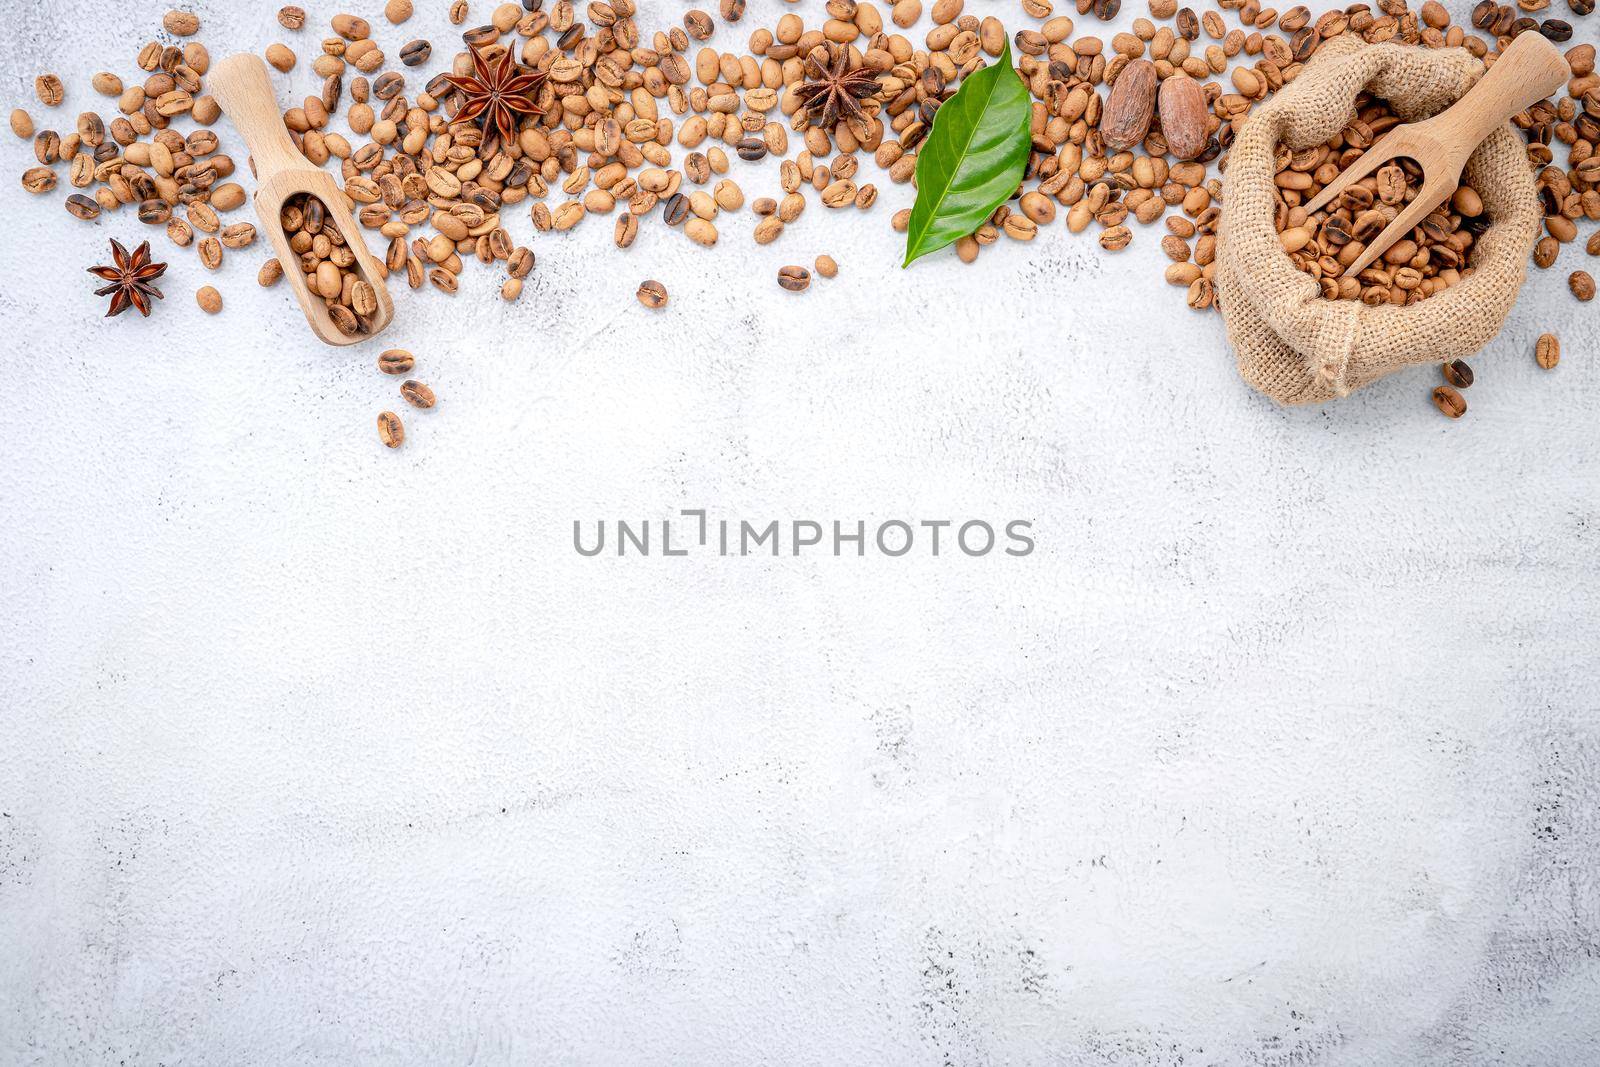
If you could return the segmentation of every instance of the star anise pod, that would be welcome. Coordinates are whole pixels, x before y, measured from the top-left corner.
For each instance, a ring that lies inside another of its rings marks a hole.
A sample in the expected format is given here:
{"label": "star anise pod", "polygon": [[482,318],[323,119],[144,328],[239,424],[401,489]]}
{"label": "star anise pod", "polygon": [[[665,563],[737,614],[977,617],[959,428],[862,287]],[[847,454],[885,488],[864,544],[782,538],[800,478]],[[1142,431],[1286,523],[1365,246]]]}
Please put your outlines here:
{"label": "star anise pod", "polygon": [[831,43],[826,46],[826,63],[819,59],[820,48],[811,50],[804,62],[805,81],[795,91],[808,123],[831,132],[839,121],[844,121],[859,138],[868,134],[866,111],[861,105],[879,92],[878,74],[864,67],[849,69],[850,55],[848,48]]}
{"label": "star anise pod", "polygon": [[464,95],[464,102],[451,118],[451,122],[476,122],[487,133],[496,131],[502,144],[510,144],[515,139],[518,116],[534,116],[544,113],[532,97],[547,78],[547,73],[526,71],[518,67],[509,49],[493,67],[475,48],[471,53],[474,70],[474,76],[445,75],[444,80]]}
{"label": "star anise pod", "polygon": [[144,242],[130,255],[122,244],[113,239],[111,243],[113,265],[90,267],[88,272],[112,284],[94,291],[96,296],[112,296],[107,317],[117,316],[131,306],[147,318],[150,313],[150,298],[163,299],[163,293],[150,282],[165,273],[167,264],[152,262],[149,241]]}

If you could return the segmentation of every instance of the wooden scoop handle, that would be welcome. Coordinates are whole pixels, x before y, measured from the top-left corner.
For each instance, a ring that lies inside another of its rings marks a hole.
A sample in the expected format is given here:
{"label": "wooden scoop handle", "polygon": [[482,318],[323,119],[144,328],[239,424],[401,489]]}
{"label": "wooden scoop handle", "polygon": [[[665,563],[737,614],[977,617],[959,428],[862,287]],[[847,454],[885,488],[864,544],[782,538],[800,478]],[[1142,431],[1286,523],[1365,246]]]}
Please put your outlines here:
{"label": "wooden scoop handle", "polygon": [[243,137],[255,162],[257,179],[261,182],[286,169],[316,169],[296,148],[282,119],[266,66],[260,57],[242,52],[217,62],[206,82],[225,112]]}
{"label": "wooden scoop handle", "polygon": [[1431,132],[1445,143],[1462,144],[1469,153],[1510,118],[1561,89],[1570,75],[1570,69],[1561,52],[1537,31],[1520,33],[1499,56],[1487,72],[1456,104],[1429,121]]}

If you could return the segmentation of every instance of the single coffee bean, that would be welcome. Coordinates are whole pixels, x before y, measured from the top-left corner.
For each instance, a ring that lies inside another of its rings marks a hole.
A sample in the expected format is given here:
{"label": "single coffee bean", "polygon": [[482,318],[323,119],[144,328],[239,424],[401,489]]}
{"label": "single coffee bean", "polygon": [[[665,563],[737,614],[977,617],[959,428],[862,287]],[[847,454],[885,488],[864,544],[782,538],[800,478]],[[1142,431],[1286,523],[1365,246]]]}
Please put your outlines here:
{"label": "single coffee bean", "polygon": [[764,140],[759,137],[747,137],[737,141],[736,150],[741,159],[752,162],[762,160],[768,153],[768,148]]}
{"label": "single coffee bean", "polygon": [[205,286],[198,290],[196,296],[199,307],[207,314],[217,314],[222,310],[223,304],[222,296],[218,290],[210,286]]}
{"label": "single coffee bean", "polygon": [[669,299],[668,293],[664,285],[658,281],[652,280],[646,280],[639,285],[636,295],[640,303],[647,308],[658,309],[666,306]]}
{"label": "single coffee bean", "polygon": [[1465,361],[1456,360],[1442,365],[1443,376],[1449,384],[1459,389],[1469,388],[1473,384],[1474,374],[1470,366]]}
{"label": "single coffee bean", "polygon": [[1581,302],[1587,302],[1593,299],[1596,293],[1596,284],[1593,278],[1587,271],[1578,270],[1571,273],[1568,280],[1569,288],[1573,295]]}
{"label": "single coffee bean", "polygon": [[1545,333],[1540,336],[1536,342],[1535,357],[1539,366],[1547,370],[1553,369],[1558,365],[1560,358],[1560,346],[1558,338],[1554,334]]}
{"label": "single coffee bean", "polygon": [[380,440],[390,449],[398,448],[404,441],[405,435],[404,426],[398,415],[390,411],[383,411],[378,416],[377,423]]}
{"label": "single coffee bean", "polygon": [[807,269],[797,266],[783,266],[777,273],[778,284],[787,291],[800,292],[809,287],[811,275]]}
{"label": "single coffee bean", "polygon": [[279,259],[273,258],[266,261],[258,272],[258,284],[264,288],[274,286],[283,277],[283,269]]}
{"label": "single coffee bean", "polygon": [[280,25],[292,31],[297,31],[303,29],[307,16],[305,10],[298,6],[284,6],[278,11],[277,18]]}
{"label": "single coffee bean", "polygon": [[88,221],[97,218],[101,212],[100,205],[92,198],[79,194],[71,194],[65,202],[66,209],[78,219]]}
{"label": "single coffee bean", "polygon": [[1538,31],[1549,40],[1556,43],[1563,43],[1570,40],[1573,31],[1570,24],[1562,20],[1550,19],[1539,24]]}
{"label": "single coffee bean", "polygon": [[431,56],[432,48],[430,42],[421,39],[408,42],[401,48],[400,57],[403,64],[407,66],[418,66],[427,62]]}
{"label": "single coffee bean", "polygon": [[409,373],[414,369],[415,363],[413,355],[408,351],[401,349],[393,349],[382,352],[378,358],[378,367],[383,373],[393,375],[404,375]]}
{"label": "single coffee bean", "polygon": [[50,167],[40,166],[26,170],[22,177],[22,187],[28,192],[35,194],[41,194],[51,191],[57,187],[57,175]]}
{"label": "single coffee bean", "polygon": [[724,20],[731,23],[740,21],[744,16],[746,8],[746,0],[721,0],[720,4],[719,13]]}
{"label": "single coffee bean", "polygon": [[817,274],[825,278],[834,278],[838,272],[838,266],[835,260],[829,255],[823,254],[815,258],[814,267]]}
{"label": "single coffee bean", "polygon": [[425,409],[434,407],[436,403],[436,396],[433,390],[425,384],[414,379],[408,379],[399,386],[402,397],[412,406]]}
{"label": "single coffee bean", "polygon": [[64,100],[64,86],[60,78],[54,74],[46,74],[36,77],[35,82],[36,95],[42,104],[48,107],[58,106]]}
{"label": "single coffee bean", "polygon": [[1465,413],[1467,406],[1460,393],[1449,385],[1443,385],[1435,388],[1432,395],[1435,406],[1449,418],[1458,419]]}
{"label": "single coffee bean", "polygon": [[663,220],[670,226],[677,226],[686,220],[690,213],[691,209],[688,197],[680,193],[667,198],[663,206]]}

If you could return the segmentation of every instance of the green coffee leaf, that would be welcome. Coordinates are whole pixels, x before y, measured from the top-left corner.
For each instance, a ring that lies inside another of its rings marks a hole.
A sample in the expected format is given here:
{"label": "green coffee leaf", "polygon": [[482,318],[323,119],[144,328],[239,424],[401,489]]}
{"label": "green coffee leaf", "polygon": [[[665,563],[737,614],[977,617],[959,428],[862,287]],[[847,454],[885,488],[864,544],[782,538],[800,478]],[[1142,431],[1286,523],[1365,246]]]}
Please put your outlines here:
{"label": "green coffee leaf", "polygon": [[905,265],[972,233],[1019,188],[1031,149],[1031,105],[1029,91],[1012,66],[1008,41],[1000,57],[992,64],[964,78],[957,92],[939,107],[932,130],[918,151],[916,174],[918,189],[907,230]]}

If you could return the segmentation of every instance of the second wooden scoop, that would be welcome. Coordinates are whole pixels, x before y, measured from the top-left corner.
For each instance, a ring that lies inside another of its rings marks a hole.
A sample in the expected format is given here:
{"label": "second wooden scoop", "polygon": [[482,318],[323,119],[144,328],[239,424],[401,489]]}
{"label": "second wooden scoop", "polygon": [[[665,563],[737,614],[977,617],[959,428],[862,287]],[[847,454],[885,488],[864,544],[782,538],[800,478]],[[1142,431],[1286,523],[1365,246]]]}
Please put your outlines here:
{"label": "second wooden scoop", "polygon": [[1356,276],[1420,223],[1426,216],[1454,193],[1468,158],[1492,132],[1520,112],[1558,91],[1570,75],[1570,68],[1559,50],[1539,33],[1529,31],[1516,37],[1478,82],[1450,108],[1426,120],[1395,126],[1305,206],[1308,212],[1322,208],[1352,184],[1375,172],[1382,164],[1401,157],[1413,159],[1424,171],[1421,191],[1344,271],[1345,276]]}
{"label": "second wooden scoop", "polygon": [[[385,285],[383,269],[368,249],[358,229],[346,196],[331,175],[312,164],[296,147],[282,119],[264,62],[253,54],[237,54],[217,63],[207,80],[221,106],[245,140],[254,163],[258,187],[254,199],[260,222],[282,265],[286,276],[315,334],[329,345],[347,345],[364,341],[384,329],[393,317],[393,305]],[[354,256],[354,267],[375,293],[378,308],[369,318],[370,329],[349,335],[336,326],[322,297],[311,290],[280,219],[285,202],[301,194],[313,196],[325,205],[328,224],[336,225]]]}

